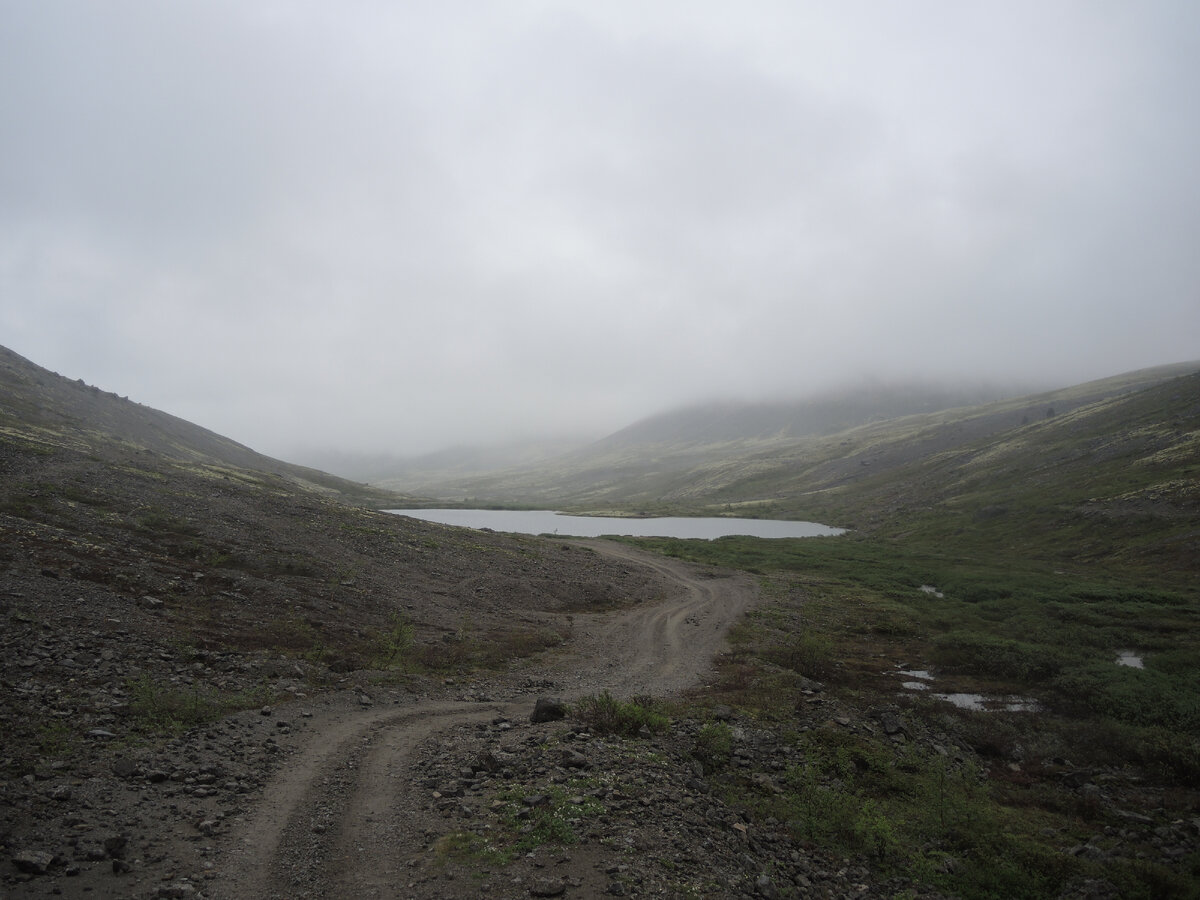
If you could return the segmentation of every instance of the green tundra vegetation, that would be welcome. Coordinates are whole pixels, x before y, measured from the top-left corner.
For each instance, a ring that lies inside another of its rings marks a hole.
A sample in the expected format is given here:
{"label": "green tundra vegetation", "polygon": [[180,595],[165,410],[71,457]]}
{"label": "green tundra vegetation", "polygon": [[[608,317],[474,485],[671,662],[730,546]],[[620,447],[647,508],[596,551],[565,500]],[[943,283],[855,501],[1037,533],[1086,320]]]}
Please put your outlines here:
{"label": "green tundra vegetation", "polygon": [[[805,492],[797,472],[818,470],[793,461],[751,489],[723,487],[712,502],[736,504],[768,488],[774,499],[759,511],[857,526],[841,537],[791,540],[727,537],[712,542],[645,538],[633,543],[679,558],[758,573],[768,600],[734,631],[719,679],[696,702],[727,703],[784,731],[794,727],[817,679],[830,695],[861,710],[891,708],[927,740],[897,743],[880,730],[796,728],[791,738],[804,750],[805,765],[785,772],[780,790],[758,793],[732,778],[729,797],[789,824],[797,838],[833,852],[866,854],[879,866],[964,897],[1053,897],[1082,878],[1104,879],[1126,897],[1200,896],[1200,853],[1167,866],[1147,829],[1134,835],[1126,826],[1137,816],[1192,829],[1200,799],[1200,485],[1200,384],[1194,375],[1137,394],[1089,405],[937,453],[913,456],[883,472]],[[935,695],[940,691],[1010,699],[1015,709],[960,709]],[[872,452],[881,458],[920,438],[911,430],[877,442]],[[928,691],[902,689],[905,670],[932,674]],[[722,734],[715,724],[702,754],[719,761]]]}

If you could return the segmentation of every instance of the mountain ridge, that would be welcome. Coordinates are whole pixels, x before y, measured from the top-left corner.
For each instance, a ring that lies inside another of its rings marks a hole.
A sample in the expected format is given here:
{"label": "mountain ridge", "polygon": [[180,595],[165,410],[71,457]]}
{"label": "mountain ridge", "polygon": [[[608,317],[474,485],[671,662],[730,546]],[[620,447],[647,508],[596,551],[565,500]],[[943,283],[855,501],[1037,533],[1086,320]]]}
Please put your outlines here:
{"label": "mountain ridge", "polygon": [[[322,471],[269,457],[233,440],[181,418],[85,383],[82,379],[71,380],[35,363],[0,345],[0,427],[18,425],[35,426],[59,439],[65,431],[72,431],[184,462],[226,465],[280,475],[298,484],[367,506],[382,506],[404,499],[387,490],[356,483]],[[24,437],[30,439],[30,432],[25,428]]]}
{"label": "mountain ridge", "polygon": [[[693,506],[713,484],[740,481],[773,465],[771,459],[796,460],[818,452],[832,468],[852,466],[844,478],[861,477],[858,468],[889,462],[885,452],[871,459],[862,445],[882,446],[901,421],[911,428],[922,423],[942,423],[947,430],[926,447],[930,452],[950,443],[964,443],[1101,400],[1133,392],[1200,368],[1200,363],[1181,363],[1139,370],[1060,389],[997,400],[977,406],[942,406],[947,401],[966,399],[971,392],[943,392],[930,398],[905,387],[889,397],[885,390],[852,405],[860,422],[848,429],[831,430],[845,418],[846,403],[805,401],[764,404],[708,404],[651,417],[557,458],[543,459],[535,466],[464,475],[441,481],[420,480],[421,492],[445,501],[557,506],[581,510],[631,506],[640,509]],[[404,479],[385,479],[376,483],[394,489],[405,489]],[[818,410],[804,427],[798,423],[804,412]],[[722,498],[722,502],[745,502],[759,497]],[[936,411],[909,411],[922,405],[935,405]],[[903,453],[910,457],[920,449],[907,445]],[[879,418],[888,409],[897,415]]]}

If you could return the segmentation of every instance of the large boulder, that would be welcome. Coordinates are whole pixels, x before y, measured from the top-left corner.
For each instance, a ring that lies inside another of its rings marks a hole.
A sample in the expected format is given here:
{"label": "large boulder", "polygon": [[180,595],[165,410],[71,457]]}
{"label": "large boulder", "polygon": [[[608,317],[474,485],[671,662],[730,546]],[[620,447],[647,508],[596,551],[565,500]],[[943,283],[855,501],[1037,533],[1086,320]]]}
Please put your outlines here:
{"label": "large boulder", "polygon": [[566,704],[560,698],[542,697],[537,700],[530,718],[531,723],[540,723],[564,719],[567,711]]}

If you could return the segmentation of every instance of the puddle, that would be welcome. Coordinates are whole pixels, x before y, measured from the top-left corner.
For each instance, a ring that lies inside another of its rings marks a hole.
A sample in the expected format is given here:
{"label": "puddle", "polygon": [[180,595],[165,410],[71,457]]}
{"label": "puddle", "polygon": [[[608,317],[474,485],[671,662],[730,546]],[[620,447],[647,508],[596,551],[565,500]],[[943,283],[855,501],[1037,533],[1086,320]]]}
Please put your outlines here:
{"label": "puddle", "polygon": [[[978,711],[1035,712],[1040,708],[1036,700],[1017,696],[992,696],[973,693],[948,692],[930,695],[950,703],[959,708]],[[911,680],[901,681],[901,687],[906,690],[915,691],[926,691],[930,689],[930,683],[936,679],[929,671],[908,669],[899,664],[892,673]]]}
{"label": "puddle", "polygon": [[1118,652],[1118,656],[1116,661],[1118,665],[1136,668],[1140,669],[1144,668],[1143,660],[1141,656],[1133,651],[1123,650]]}
{"label": "puddle", "polygon": [[933,696],[951,703],[958,708],[977,711],[1036,712],[1039,708],[1038,703],[1032,699],[1015,696],[999,697],[970,693],[940,693]]}
{"label": "puddle", "polygon": [[944,598],[944,593],[937,589],[935,586],[925,584],[920,586],[919,590],[925,593],[930,594],[938,598]]}
{"label": "puddle", "polygon": [[934,680],[934,676],[928,670],[916,670],[908,669],[902,665],[897,665],[896,670],[893,674],[896,674],[909,679],[918,679],[916,680],[906,680],[901,683],[902,688],[908,690],[919,691],[928,690],[930,686],[927,682]]}

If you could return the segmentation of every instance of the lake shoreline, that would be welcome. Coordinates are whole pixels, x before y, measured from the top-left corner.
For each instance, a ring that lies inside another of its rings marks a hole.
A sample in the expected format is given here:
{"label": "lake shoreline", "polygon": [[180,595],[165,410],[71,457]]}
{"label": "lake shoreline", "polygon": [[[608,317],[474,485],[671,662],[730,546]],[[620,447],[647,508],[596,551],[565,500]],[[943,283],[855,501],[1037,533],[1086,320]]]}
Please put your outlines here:
{"label": "lake shoreline", "polygon": [[653,537],[710,540],[730,536],[746,536],[770,539],[783,538],[829,537],[843,534],[845,530],[817,523],[793,520],[745,519],[732,517],[620,516],[563,513],[551,510],[512,510],[442,508],[438,509],[389,509],[384,512],[446,525],[520,534],[594,538],[608,536]]}

